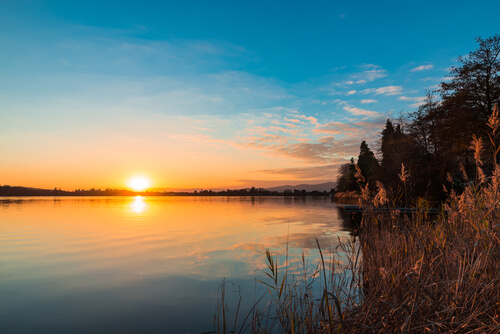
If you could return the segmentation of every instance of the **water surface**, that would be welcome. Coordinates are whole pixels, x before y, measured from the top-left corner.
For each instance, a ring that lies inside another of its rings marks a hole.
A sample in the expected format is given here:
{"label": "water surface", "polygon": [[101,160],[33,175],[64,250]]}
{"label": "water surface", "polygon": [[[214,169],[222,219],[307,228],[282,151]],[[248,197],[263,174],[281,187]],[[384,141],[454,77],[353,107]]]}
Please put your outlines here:
{"label": "water surface", "polygon": [[194,333],[213,330],[213,318],[218,295],[217,289],[225,276],[242,295],[249,296],[254,292],[255,278],[265,266],[265,250],[269,249],[276,255],[283,255],[287,248],[290,256],[297,255],[302,251],[314,258],[317,237],[324,249],[334,248],[340,239],[349,237],[347,229],[343,224],[336,206],[327,198],[261,197],[62,197],[0,198],[0,333]]}

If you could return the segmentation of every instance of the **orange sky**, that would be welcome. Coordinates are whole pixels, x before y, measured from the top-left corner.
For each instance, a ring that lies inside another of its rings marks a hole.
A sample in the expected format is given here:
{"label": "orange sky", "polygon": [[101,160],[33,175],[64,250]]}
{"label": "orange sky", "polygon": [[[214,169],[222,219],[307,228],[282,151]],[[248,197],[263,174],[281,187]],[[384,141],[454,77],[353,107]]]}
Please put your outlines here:
{"label": "orange sky", "polygon": [[[141,175],[150,179],[153,187],[181,189],[200,188],[234,188],[250,186],[270,186],[279,184],[302,183],[304,178],[296,179],[293,174],[287,175],[272,174],[268,170],[297,166],[302,168],[305,163],[278,155],[271,151],[263,151],[226,141],[216,141],[201,137],[192,136],[188,138],[169,131],[165,134],[158,134],[159,138],[147,138],[152,133],[138,134],[128,134],[126,130],[114,129],[127,134],[90,131],[86,139],[85,129],[71,129],[42,134],[10,134],[10,139],[15,141],[16,145],[4,148],[2,152],[10,158],[0,165],[1,183],[6,184],[70,190],[81,188],[124,188],[131,177]],[[317,183],[331,180],[313,177],[304,179],[311,183]]]}

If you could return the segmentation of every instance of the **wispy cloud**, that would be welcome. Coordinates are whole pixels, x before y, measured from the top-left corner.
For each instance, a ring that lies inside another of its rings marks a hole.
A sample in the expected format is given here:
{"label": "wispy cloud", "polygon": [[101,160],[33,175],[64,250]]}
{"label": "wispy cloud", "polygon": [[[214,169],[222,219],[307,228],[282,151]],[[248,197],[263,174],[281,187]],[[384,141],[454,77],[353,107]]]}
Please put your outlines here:
{"label": "wispy cloud", "polygon": [[351,75],[349,80],[345,81],[344,84],[348,85],[359,84],[363,84],[388,76],[387,72],[378,65],[370,64],[365,64],[360,66],[364,69],[364,71]]}
{"label": "wispy cloud", "polygon": [[422,105],[423,105],[426,98],[425,96],[415,97],[400,96],[398,99],[404,101],[410,101],[415,102],[417,103],[410,104],[409,107],[416,108],[417,108]]}
{"label": "wispy cloud", "polygon": [[357,91],[355,90],[352,90],[348,91],[346,95],[348,96],[351,95],[356,94]]}
{"label": "wispy cloud", "polygon": [[386,87],[372,88],[371,88],[360,91],[360,93],[366,94],[383,95],[389,95],[387,96],[394,95],[398,95],[402,94],[402,86],[384,86]]}
{"label": "wispy cloud", "polygon": [[362,104],[377,103],[378,101],[374,99],[362,99],[361,102]]}
{"label": "wispy cloud", "polygon": [[426,97],[425,96],[417,97],[413,97],[401,96],[397,98],[400,100],[407,101],[411,101],[420,102],[424,101]]}
{"label": "wispy cloud", "polygon": [[334,163],[326,165],[289,168],[273,169],[262,170],[258,172],[262,172],[277,175],[283,175],[292,176],[299,179],[331,179],[332,177],[337,171],[341,164],[345,163],[347,161],[341,157],[336,159],[332,159]]}
{"label": "wispy cloud", "polygon": [[[324,165],[331,164],[336,161],[342,161],[359,153],[359,141],[364,140],[374,140],[383,124],[378,118],[376,122],[359,122],[349,123],[333,122],[321,123],[316,117],[304,115],[300,112],[283,109],[271,118],[264,118],[257,115],[249,115],[249,117],[256,117],[256,120],[250,128],[241,130],[241,135],[237,137],[235,143],[243,148],[260,150],[274,156],[279,155],[294,159],[296,163],[317,164]],[[355,107],[343,102],[341,108],[353,115],[371,119],[381,115],[376,112]]]}
{"label": "wispy cloud", "polygon": [[414,68],[410,70],[412,72],[423,71],[432,69],[434,66],[432,64],[428,64],[426,65],[422,65]]}
{"label": "wispy cloud", "polygon": [[344,106],[343,109],[354,115],[361,116],[375,117],[380,116],[380,114],[374,111],[371,111],[355,107],[349,106]]}
{"label": "wispy cloud", "polygon": [[335,137],[325,137],[315,142],[309,143],[299,143],[280,146],[273,148],[278,152],[291,157],[310,163],[327,163],[336,156],[335,141]]}
{"label": "wispy cloud", "polygon": [[373,81],[377,79],[382,78],[387,76],[387,74],[385,70],[381,69],[382,70],[370,70],[363,72],[356,76],[362,80],[371,81]]}
{"label": "wispy cloud", "polygon": [[345,140],[353,139],[354,140],[369,140],[373,139],[377,136],[385,121],[386,120],[378,119],[376,121],[372,122],[363,121],[347,123],[335,122],[330,122],[323,124],[317,128],[313,130],[315,133],[324,134],[334,135]]}
{"label": "wispy cloud", "polygon": [[308,116],[310,117],[303,115],[298,115],[297,118],[309,121],[312,124],[316,125],[318,124],[318,120],[314,117],[312,116]]}

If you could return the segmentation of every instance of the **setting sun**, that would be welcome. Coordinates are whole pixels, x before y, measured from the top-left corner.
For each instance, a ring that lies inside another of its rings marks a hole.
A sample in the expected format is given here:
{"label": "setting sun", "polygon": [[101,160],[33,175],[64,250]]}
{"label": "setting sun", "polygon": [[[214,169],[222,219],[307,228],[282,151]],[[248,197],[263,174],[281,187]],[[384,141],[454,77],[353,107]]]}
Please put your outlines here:
{"label": "setting sun", "polygon": [[136,191],[142,191],[150,187],[151,184],[150,180],[144,177],[140,176],[132,178],[127,182],[128,187]]}

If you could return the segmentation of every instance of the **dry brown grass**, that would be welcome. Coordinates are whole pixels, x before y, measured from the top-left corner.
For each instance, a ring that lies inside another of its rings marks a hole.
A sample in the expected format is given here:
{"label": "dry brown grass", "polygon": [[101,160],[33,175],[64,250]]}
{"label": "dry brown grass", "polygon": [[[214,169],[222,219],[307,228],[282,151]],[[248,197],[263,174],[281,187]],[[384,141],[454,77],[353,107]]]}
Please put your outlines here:
{"label": "dry brown grass", "polygon": [[[480,333],[500,333],[500,244],[498,224],[498,209],[490,210],[485,207],[468,211],[467,209],[459,211],[460,203],[452,202],[447,211],[448,216],[441,216],[436,222],[429,224],[427,219],[420,217],[401,223],[400,219],[372,215],[365,221],[361,239],[363,258],[362,273],[365,287],[365,302],[361,308],[354,311],[360,316],[352,325],[361,324],[371,332],[389,332],[418,333],[422,332],[455,333],[475,332]],[[481,191],[475,196],[489,197]],[[475,202],[484,200],[475,197]],[[351,328],[352,333],[359,331]],[[451,205],[458,207],[451,210]]]}
{"label": "dry brown grass", "polygon": [[379,214],[372,208],[381,201],[376,198],[384,196],[376,194],[374,204],[364,213],[360,237],[363,256],[362,270],[365,301],[361,307],[353,309],[352,322],[348,332],[400,333],[500,333],[500,169],[496,157],[499,151],[495,145],[499,127],[498,112],[494,111],[489,122],[492,132],[490,138],[494,148],[493,173],[487,178],[482,169],[483,142],[475,137],[472,144],[475,154],[477,174],[468,184],[464,192],[458,195],[451,191],[441,214],[436,217],[429,217],[425,205],[417,205],[417,213],[412,217],[403,217],[397,212]]}

